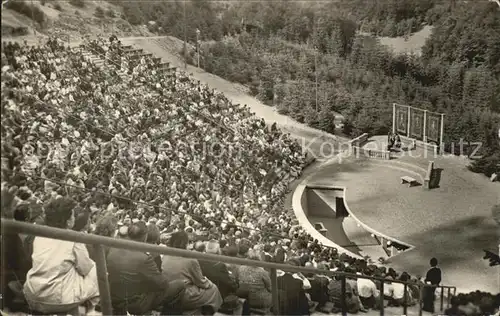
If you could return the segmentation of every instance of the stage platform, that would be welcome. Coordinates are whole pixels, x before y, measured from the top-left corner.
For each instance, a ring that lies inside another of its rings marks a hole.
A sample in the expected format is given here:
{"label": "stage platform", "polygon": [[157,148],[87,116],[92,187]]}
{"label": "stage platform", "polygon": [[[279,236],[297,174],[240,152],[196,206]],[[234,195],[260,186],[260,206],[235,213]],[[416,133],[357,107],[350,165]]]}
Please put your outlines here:
{"label": "stage platform", "polygon": [[[424,275],[429,267],[428,263],[430,258],[437,257],[443,272],[443,284],[456,285],[460,291],[470,291],[479,289],[498,293],[500,289],[500,268],[489,267],[489,262],[483,259],[483,249],[488,249],[494,252],[498,250],[499,228],[492,218],[491,212],[492,206],[500,202],[500,183],[492,183],[483,175],[472,173],[466,169],[466,164],[461,158],[442,156],[434,156],[430,153],[425,157],[423,149],[416,149],[411,156],[402,154],[390,160],[348,157],[336,159],[324,166],[308,179],[307,185],[325,185],[346,187],[345,202],[355,216],[365,224],[379,232],[414,246],[414,249],[404,252],[390,259],[389,265],[400,271],[406,271],[414,275]],[[436,168],[441,169],[440,187],[427,191],[422,186],[429,160],[433,160]],[[416,178],[421,185],[411,187],[401,184],[400,177],[406,175]],[[385,137],[370,139],[382,146]]]}

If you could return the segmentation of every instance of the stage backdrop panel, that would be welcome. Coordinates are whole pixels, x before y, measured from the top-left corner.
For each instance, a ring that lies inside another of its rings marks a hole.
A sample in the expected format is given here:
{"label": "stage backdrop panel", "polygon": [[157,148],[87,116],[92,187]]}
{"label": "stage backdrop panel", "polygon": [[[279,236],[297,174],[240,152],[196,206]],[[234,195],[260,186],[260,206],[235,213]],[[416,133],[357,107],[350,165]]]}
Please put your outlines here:
{"label": "stage backdrop panel", "polygon": [[408,113],[409,109],[407,106],[397,105],[396,103],[396,130],[398,134],[407,136]]}
{"label": "stage backdrop panel", "polygon": [[414,138],[418,140],[423,140],[424,134],[423,126],[424,118],[424,111],[419,109],[414,108],[410,108],[410,137]]}
{"label": "stage backdrop panel", "polygon": [[431,113],[427,113],[427,122],[426,126],[427,132],[426,130],[427,140],[429,142],[435,142],[439,145],[440,139],[440,134],[441,116],[437,114]]}

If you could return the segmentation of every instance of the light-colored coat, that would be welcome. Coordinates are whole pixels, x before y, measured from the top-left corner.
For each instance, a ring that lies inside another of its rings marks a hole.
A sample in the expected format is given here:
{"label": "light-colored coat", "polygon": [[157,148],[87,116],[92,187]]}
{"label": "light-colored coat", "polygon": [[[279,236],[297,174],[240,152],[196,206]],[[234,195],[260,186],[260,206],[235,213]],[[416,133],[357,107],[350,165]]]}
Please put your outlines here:
{"label": "light-colored coat", "polygon": [[24,293],[31,308],[40,312],[62,312],[67,311],[89,301],[95,306],[99,299],[99,294],[95,263],[90,258],[85,245],[77,243],[40,237],[36,237],[34,241],[32,258],[33,264],[27,275],[27,279],[24,285]]}

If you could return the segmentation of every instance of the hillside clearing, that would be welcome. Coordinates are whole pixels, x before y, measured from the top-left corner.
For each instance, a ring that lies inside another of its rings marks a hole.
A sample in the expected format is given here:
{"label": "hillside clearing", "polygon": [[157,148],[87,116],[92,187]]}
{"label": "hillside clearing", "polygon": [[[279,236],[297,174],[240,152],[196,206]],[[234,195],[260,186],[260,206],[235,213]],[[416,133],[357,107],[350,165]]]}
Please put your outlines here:
{"label": "hillside clearing", "polygon": [[387,37],[378,37],[381,43],[392,49],[394,53],[398,54],[403,53],[414,53],[420,56],[422,47],[424,46],[427,39],[431,34],[432,30],[432,26],[426,25],[421,31],[414,33],[406,39],[405,37],[397,37],[393,38]]}

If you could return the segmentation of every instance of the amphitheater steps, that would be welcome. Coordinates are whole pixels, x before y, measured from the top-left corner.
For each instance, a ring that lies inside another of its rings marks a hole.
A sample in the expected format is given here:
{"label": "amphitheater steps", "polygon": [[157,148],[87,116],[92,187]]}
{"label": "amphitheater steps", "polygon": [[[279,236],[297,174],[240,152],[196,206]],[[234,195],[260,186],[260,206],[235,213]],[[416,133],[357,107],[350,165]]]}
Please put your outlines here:
{"label": "amphitheater steps", "polygon": [[132,49],[127,49],[123,50],[124,53],[129,54],[139,54],[143,52],[143,49],[130,48]]}
{"label": "amphitheater steps", "polygon": [[150,53],[141,53],[139,54],[135,54],[131,55],[129,54],[128,56],[131,60],[140,59],[143,57],[150,57],[154,56]]}
{"label": "amphitheater steps", "polygon": [[[162,62],[161,56],[156,58],[154,54],[145,52],[143,49],[138,49],[131,45],[123,46],[123,51],[129,61],[129,66],[134,67],[138,65],[142,57],[151,58],[156,66],[157,72],[164,73],[167,75],[172,75],[176,72],[177,68],[173,66],[168,62]],[[105,67],[110,64],[106,62],[104,57],[86,49],[86,47],[81,45],[77,48],[84,56],[90,60],[90,62],[99,67]],[[123,79],[128,78],[128,74],[122,71],[118,71],[119,76]]]}

